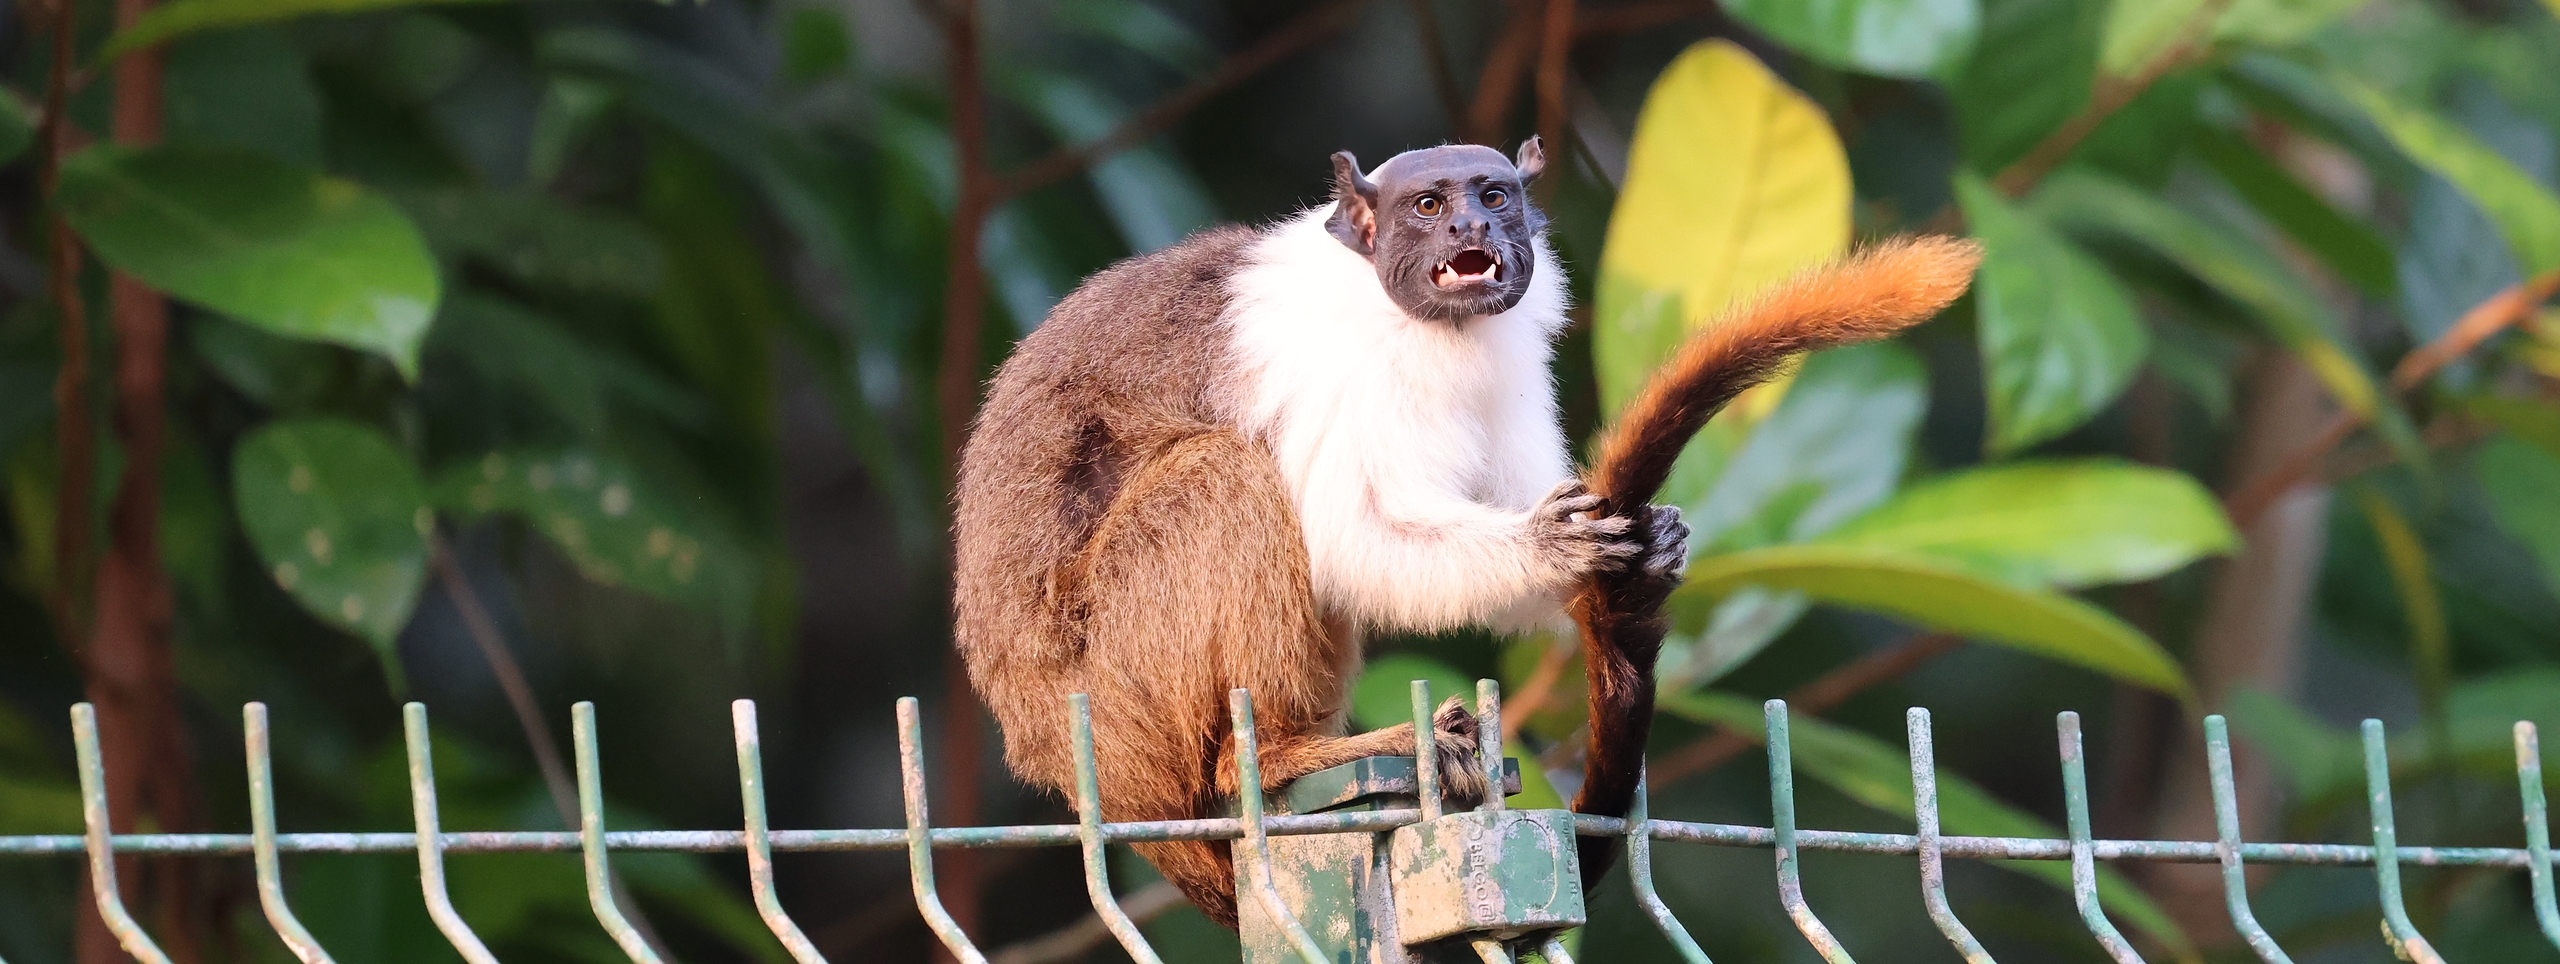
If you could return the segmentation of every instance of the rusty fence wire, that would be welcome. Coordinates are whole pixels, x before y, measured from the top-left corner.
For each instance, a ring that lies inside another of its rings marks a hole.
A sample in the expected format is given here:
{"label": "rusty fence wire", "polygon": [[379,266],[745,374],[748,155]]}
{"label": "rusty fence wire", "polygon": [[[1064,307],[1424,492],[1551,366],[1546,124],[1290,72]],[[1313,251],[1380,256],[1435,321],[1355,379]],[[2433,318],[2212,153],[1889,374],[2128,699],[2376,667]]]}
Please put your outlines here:
{"label": "rusty fence wire", "polygon": [[[261,910],[276,933],[304,964],[333,962],[289,908],[279,866],[284,854],[415,852],[426,908],[439,931],[469,964],[497,962],[452,906],[442,862],[447,853],[578,852],[596,921],[635,964],[661,964],[661,959],[623,913],[611,884],[610,857],[616,851],[742,852],[747,856],[753,905],[797,964],[826,962],[781,906],[772,871],[773,852],[905,850],[918,911],[945,947],[964,964],[987,961],[938,900],[934,874],[935,848],[1079,846],[1092,905],[1114,939],[1139,964],[1162,963],[1115,896],[1104,857],[1106,844],[1182,840],[1239,840],[1238,857],[1248,889],[1304,964],[1327,964],[1327,956],[1290,913],[1273,882],[1291,869],[1273,864],[1271,836],[1386,832],[1440,816],[1428,688],[1413,683],[1419,793],[1415,807],[1358,812],[1265,815],[1248,693],[1231,694],[1242,812],[1235,818],[1109,823],[1101,820],[1089,706],[1081,694],[1069,699],[1076,777],[1076,824],[938,828],[930,826],[918,705],[911,697],[897,703],[906,826],[898,829],[776,830],[767,823],[756,709],[748,699],[732,704],[743,816],[739,830],[609,831],[604,824],[593,703],[574,705],[573,728],[580,825],[575,832],[447,832],[439,824],[426,707],[412,702],[403,709],[415,829],[407,832],[277,833],[266,706],[243,707],[252,830],[246,834],[112,834],[94,711],[85,703],[71,709],[84,824],[83,835],[0,836],[0,857],[85,857],[95,907],[126,952],[145,964],[171,961],[124,906],[114,855],[252,856]],[[1911,855],[1918,863],[1928,916],[1968,964],[1993,961],[1948,903],[1943,866],[1946,859],[2069,861],[2076,909],[2095,940],[2115,964],[2140,964],[2144,959],[2103,913],[2097,894],[2098,861],[2151,861],[2220,864],[2231,922],[2257,957],[2268,964],[2291,962],[2250,910],[2243,866],[2250,863],[2373,867],[2384,931],[2398,957],[2421,964],[2441,964],[2442,958],[2410,922],[2399,877],[2401,865],[2509,867],[2527,872],[2538,927],[2560,949],[2545,794],[2536,728],[2526,721],[2513,727],[2525,846],[2518,848],[2400,846],[2395,834],[2385,733],[2380,720],[2365,720],[2362,731],[2372,844],[2246,843],[2238,823],[2227,727],[2219,715],[2204,720],[2218,837],[2212,841],[2094,840],[2078,715],[2065,712],[2057,720],[2068,839],[1941,835],[1929,712],[1913,707],[1906,717],[1917,832],[1908,835],[1798,829],[1786,704],[1775,699],[1764,705],[1773,819],[1770,827],[1650,819],[1641,788],[1629,818],[1573,815],[1575,834],[1623,839],[1632,889],[1645,914],[1689,964],[1709,964],[1709,957],[1656,893],[1650,856],[1655,841],[1770,849],[1783,910],[1828,964],[1855,961],[1805,901],[1798,860],[1804,850]],[[1500,786],[1498,691],[1486,680],[1478,688],[1489,778]],[[1545,933],[1518,949],[1556,964],[1570,964],[1563,942]],[[1508,962],[1510,951],[1490,940],[1474,948],[1487,962]]]}

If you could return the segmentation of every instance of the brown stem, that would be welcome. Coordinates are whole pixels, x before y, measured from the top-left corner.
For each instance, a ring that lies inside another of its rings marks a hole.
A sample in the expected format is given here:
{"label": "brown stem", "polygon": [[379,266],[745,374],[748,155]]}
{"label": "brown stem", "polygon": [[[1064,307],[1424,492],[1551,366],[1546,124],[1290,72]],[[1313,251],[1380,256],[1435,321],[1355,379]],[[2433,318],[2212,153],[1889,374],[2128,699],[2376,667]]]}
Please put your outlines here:
{"label": "brown stem", "polygon": [[[1085,959],[1089,953],[1113,938],[1098,916],[1089,914],[1046,934],[1003,947],[988,955],[989,964],[1054,964]],[[1134,922],[1143,924],[1187,902],[1179,890],[1169,883],[1158,881],[1119,899],[1123,912]]]}
{"label": "brown stem", "polygon": [[[978,8],[975,0],[946,0],[942,15],[959,187],[950,228],[945,293],[945,337],[940,364],[938,391],[946,479],[956,480],[961,455],[978,402],[980,339],[983,326],[983,268],[979,250],[985,219],[997,204],[1000,185],[991,172],[986,154],[985,93],[980,64]],[[942,790],[939,801],[955,827],[978,822],[983,744],[975,702],[968,693],[964,666],[955,648],[946,661],[947,697],[941,727],[940,761]],[[976,930],[981,910],[982,866],[973,854],[953,853],[941,861],[941,891],[946,908],[963,930]]]}
{"label": "brown stem", "polygon": [[[161,465],[164,447],[168,309],[165,299],[131,276],[117,271],[109,276],[108,313],[116,338],[113,426],[123,455],[123,467],[109,510],[109,546],[98,573],[91,639],[84,655],[89,700],[97,707],[111,799],[135,801],[117,812],[118,830],[148,824],[168,833],[198,829],[200,818],[179,707],[181,702],[171,649],[172,591],[159,551]],[[155,861],[142,876],[154,907],[164,948],[182,964],[201,960],[201,943],[212,927],[212,916],[184,862]],[[122,59],[113,67],[112,135],[119,144],[146,145],[157,141],[162,126],[161,55],[155,48]],[[127,27],[148,10],[150,0],[116,0],[117,26]]]}
{"label": "brown stem", "polygon": [[[94,442],[87,387],[90,371],[89,329],[80,286],[82,246],[59,210],[48,213],[48,285],[56,310],[62,359],[54,390],[56,407],[57,483],[52,600],[56,631],[66,651],[79,652],[88,638],[87,608],[92,569]],[[40,181],[48,199],[57,185],[62,161],[76,149],[77,129],[68,121],[76,5],[70,0],[52,0],[52,61],[47,77],[41,136],[44,152]]]}
{"label": "brown stem", "polygon": [[[1099,160],[1155,137],[1215,96],[1345,26],[1366,0],[1335,0],[1302,15],[1243,50],[1228,56],[1209,72],[1168,95],[1097,139],[1057,150],[1003,176],[992,192],[995,200],[1011,198],[1073,176]],[[955,95],[960,82],[955,73]]]}
{"label": "brown stem", "polygon": [[1408,0],[1417,26],[1419,42],[1433,89],[1453,133],[1463,130],[1466,124],[1466,103],[1459,90],[1443,45],[1444,35],[1439,23],[1434,0]]}
{"label": "brown stem", "polygon": [[[430,561],[449,598],[488,665],[519,724],[547,791],[565,828],[576,829],[581,823],[576,790],[570,770],[560,755],[558,740],[541,712],[537,698],[497,626],[443,539],[430,535]],[[647,916],[631,898],[619,870],[613,871],[608,884],[621,908],[647,944],[658,950],[662,959],[669,956]]]}
{"label": "brown stem", "polygon": [[1511,13],[1503,31],[1494,42],[1479,73],[1464,135],[1471,143],[1496,144],[1502,139],[1504,122],[1511,112],[1521,81],[1539,49],[1539,31],[1544,19],[1536,14],[1535,0],[1515,0],[1510,5]]}
{"label": "brown stem", "polygon": [[[2443,333],[2405,356],[2394,368],[2390,385],[2395,395],[2406,395],[2446,365],[2532,313],[2536,307],[2560,293],[2560,269],[2554,269],[2507,288],[2471,308]],[[2318,433],[2285,454],[2273,467],[2243,484],[2226,500],[2225,507],[2235,526],[2244,531],[2283,496],[2311,480],[2324,477],[2323,469],[2331,453],[2358,429],[2368,423],[2370,418],[2342,412],[2331,417]]]}
{"label": "brown stem", "polygon": [[1547,0],[1542,33],[1536,88],[1539,118],[1537,130],[1547,149],[1560,157],[1570,156],[1564,136],[1570,113],[1565,90],[1576,17],[1576,0]]}
{"label": "brown stem", "polygon": [[1502,733],[1506,742],[1517,735],[1526,722],[1537,714],[1553,696],[1566,665],[1577,651],[1574,638],[1560,636],[1553,639],[1517,693],[1507,699],[1502,718]]}
{"label": "brown stem", "polygon": [[431,540],[431,564],[469,634],[479,648],[519,724],[535,762],[564,827],[576,828],[580,823],[575,784],[529,682],[481,600],[441,537]]}
{"label": "brown stem", "polygon": [[2126,79],[2102,77],[2093,85],[2091,103],[2032,147],[2027,154],[1996,176],[1993,184],[2007,196],[2020,197],[2061,163],[2109,118],[2167,74],[2196,61],[2210,50],[2211,29],[2230,0],[2211,0],[2196,11],[2183,26],[2178,40]]}
{"label": "brown stem", "polygon": [[[1830,710],[1871,687],[1903,677],[1928,661],[1959,648],[1963,638],[1948,633],[1926,633],[1837,668],[1790,692],[1786,697],[1792,712],[1814,715]],[[1759,743],[1723,726],[1715,731],[1660,758],[1649,767],[1647,785],[1658,790],[1688,776],[1717,767]]]}

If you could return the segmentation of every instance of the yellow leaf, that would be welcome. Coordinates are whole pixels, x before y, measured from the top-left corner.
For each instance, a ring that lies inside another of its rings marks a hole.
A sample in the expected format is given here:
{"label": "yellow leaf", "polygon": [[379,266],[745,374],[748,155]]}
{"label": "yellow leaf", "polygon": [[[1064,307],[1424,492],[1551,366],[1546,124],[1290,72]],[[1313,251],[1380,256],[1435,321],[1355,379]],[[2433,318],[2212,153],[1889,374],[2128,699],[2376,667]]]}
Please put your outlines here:
{"label": "yellow leaf", "polygon": [[1601,262],[1595,309],[1595,353],[1604,405],[1613,411],[1630,399],[1653,369],[1694,329],[1709,322],[1725,305],[1844,250],[1850,235],[1851,184],[1845,154],[1826,116],[1810,99],[1785,85],[1752,55],[1726,40],[1707,40],[1682,53],[1657,79],[1637,120],[1625,182],[1614,209]]}

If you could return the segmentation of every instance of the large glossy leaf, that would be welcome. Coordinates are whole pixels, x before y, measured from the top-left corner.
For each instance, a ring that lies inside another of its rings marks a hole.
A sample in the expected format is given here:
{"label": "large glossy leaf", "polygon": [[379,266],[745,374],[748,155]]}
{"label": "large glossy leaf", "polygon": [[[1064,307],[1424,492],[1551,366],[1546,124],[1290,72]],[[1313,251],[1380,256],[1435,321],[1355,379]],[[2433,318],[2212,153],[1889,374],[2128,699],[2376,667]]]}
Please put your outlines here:
{"label": "large glossy leaf", "polygon": [[1851,190],[1847,160],[1829,122],[1815,103],[1788,87],[1742,48],[1724,40],[1708,40],[1691,47],[1659,75],[1638,117],[1624,183],[1612,213],[1597,284],[1593,349],[1603,407],[1612,412],[1625,403],[1676,346],[1730,303],[1841,251],[1849,239]]}
{"label": "large glossy leaf", "polygon": [[1985,181],[1967,175],[1957,182],[1958,196],[1973,231],[1986,245],[1976,291],[1977,316],[1989,409],[1989,449],[1996,453],[2013,452],[2067,432],[2097,413],[2123,390],[2147,353],[2148,335],[2125,292],[2105,269],[2036,217],[2010,204]]}
{"label": "large glossy leaf", "polygon": [[1821,353],[1808,360],[1775,409],[1755,427],[1701,496],[1685,476],[1676,475],[1661,497],[1666,504],[1683,505],[1693,530],[1692,551],[1746,548],[1800,540],[1820,534],[1887,498],[1901,479],[1914,436],[1927,407],[1927,371],[1918,358],[1899,345],[1864,345]]}
{"label": "large glossy leaf", "polygon": [[[1908,752],[1863,732],[1804,715],[1791,715],[1788,721],[1790,759],[1797,773],[1814,779],[1862,804],[1905,819],[1914,819],[1916,808]],[[1968,779],[1940,768],[1936,776],[1941,831],[1952,835],[2060,839],[2064,834],[2031,814],[2005,803]],[[2129,881],[2108,867],[2098,867],[2098,898],[2107,910],[2185,959],[2193,956],[2192,946],[2174,921]],[[1765,710],[1750,701],[1722,693],[1704,692],[1663,697],[1657,705],[1664,711],[1696,722],[1721,725],[1731,732],[1765,745],[1767,738]],[[2068,891],[2072,886],[2070,865],[2059,861],[1999,861],[1998,865]]]}
{"label": "large glossy leaf", "polygon": [[587,450],[527,450],[492,452],[477,461],[445,469],[436,480],[433,496],[439,506],[471,516],[505,512],[522,516],[552,541],[590,580],[607,585],[622,586],[709,611],[734,600],[729,581],[739,577],[719,538],[654,488],[632,466]]}
{"label": "large glossy leaf", "polygon": [[[2450,764],[2513,788],[2514,772],[2513,725],[2520,721],[2533,722],[2546,733],[2560,726],[2560,671],[2544,665],[2484,674],[2452,685],[2444,701],[2442,733],[2412,727],[2396,731],[2390,739],[2389,755],[2395,773],[2428,773]],[[2231,694],[2225,712],[2237,734],[2263,751],[2263,757],[2288,779],[2297,802],[2359,797],[2366,786],[2359,735],[2351,729],[2331,724],[2279,696],[2244,687]],[[2546,780],[2560,785],[2560,773],[2546,773]]]}
{"label": "large glossy leaf", "polygon": [[1713,557],[1694,564],[1674,600],[1692,597],[1720,598],[1746,586],[1798,591],[1814,600],[1893,616],[1927,629],[1953,633],[2086,667],[2126,681],[2175,695],[2187,694],[2189,688],[2175,660],[2139,631],[2098,608],[2058,592],[2020,587],[1923,555],[1816,545],[1766,548]]}
{"label": "large glossy leaf", "polygon": [[96,55],[101,62],[188,34],[235,26],[283,21],[314,15],[359,13],[367,11],[445,3],[489,2],[493,0],[176,0],[148,9],[140,19],[110,37]]}
{"label": "large glossy leaf", "polygon": [[403,207],[413,216],[433,249],[444,256],[475,261],[526,284],[641,299],[656,293],[667,267],[665,253],[643,224],[614,213],[580,207],[540,194],[511,194],[475,189],[451,189],[399,195]]}
{"label": "large glossy leaf", "polygon": [[391,204],[363,188],[239,149],[174,146],[143,148],[101,144],[72,157],[62,168],[58,200],[68,220],[103,260],[170,294],[288,337],[336,343],[382,355],[408,377],[415,377],[418,347],[438,303],[441,282],[416,228]]}
{"label": "large glossy leaf", "polygon": [[2371,488],[2359,490],[2357,504],[2373,528],[2400,603],[2407,629],[2410,663],[2414,669],[2422,704],[2431,709],[2441,707],[2451,676],[2451,642],[2441,595],[2436,585],[2429,555],[2415,528],[2391,501]]}
{"label": "large glossy leaf", "polygon": [[2481,446],[2475,466],[2493,514],[2506,533],[2524,545],[2541,565],[2547,584],[2560,593],[2560,458],[2531,444],[2503,436]]}
{"label": "large glossy leaf", "polygon": [[417,471],[406,456],[376,429],[344,419],[310,418],[272,422],[242,440],[233,453],[233,500],[245,534],[274,581],[305,609],[324,622],[357,634],[373,645],[390,675],[399,676],[394,641],[411,614],[424,580],[427,544],[433,521]]}
{"label": "large glossy leaf", "polygon": [[1915,78],[1944,75],[1970,53],[1982,18],[1977,0],[1734,0],[1723,8],[1733,16],[1794,49],[1832,66],[1889,76]]}
{"label": "large glossy leaf", "polygon": [[2099,63],[2106,73],[2119,77],[2135,75],[2182,42],[2194,39],[2202,33],[2195,21],[2206,14],[2212,0],[2112,0],[2102,37]]}
{"label": "large glossy leaf", "polygon": [[2197,154],[2238,194],[2260,214],[2335,273],[2368,294],[2386,295],[2394,288],[2394,260],[2392,251],[2373,226],[2344,214],[2235,133],[2217,128],[2200,129],[2193,144]]}
{"label": "large glossy leaf", "polygon": [[2560,200],[2548,188],[2455,124],[2419,106],[2403,102],[2339,72],[2329,78],[2407,157],[2465,191],[2499,226],[2520,266],[2529,275],[2560,268]]}
{"label": "large glossy leaf", "polygon": [[1816,541],[1818,545],[1931,555],[2022,585],[2077,587],[2152,579],[2204,556],[2231,551],[2238,539],[2211,493],[2184,473],[2114,461],[2000,463],[1953,473],[1911,486],[1891,500]]}
{"label": "large glossy leaf", "polygon": [[2107,12],[2107,0],[1983,0],[1983,26],[1969,66],[1946,84],[1960,136],[1964,161],[1976,170],[1994,171],[2011,164],[2088,104],[2098,56],[2099,33]]}
{"label": "large glossy leaf", "polygon": [[2212,27],[2214,39],[2223,42],[2241,42],[2267,46],[2282,46],[2296,43],[2355,9],[2369,4],[2371,0],[2230,0]]}
{"label": "large glossy leaf", "polygon": [[2268,331],[2311,368],[2342,407],[2361,415],[2379,417],[2386,432],[2399,441],[2413,438],[2397,410],[2382,406],[2375,381],[2344,343],[2339,322],[2289,269],[2223,230],[2118,181],[2078,172],[2065,172],[2049,180],[2034,198],[2033,209],[2071,232],[2133,241],[2175,264],[2217,292],[2251,310]]}

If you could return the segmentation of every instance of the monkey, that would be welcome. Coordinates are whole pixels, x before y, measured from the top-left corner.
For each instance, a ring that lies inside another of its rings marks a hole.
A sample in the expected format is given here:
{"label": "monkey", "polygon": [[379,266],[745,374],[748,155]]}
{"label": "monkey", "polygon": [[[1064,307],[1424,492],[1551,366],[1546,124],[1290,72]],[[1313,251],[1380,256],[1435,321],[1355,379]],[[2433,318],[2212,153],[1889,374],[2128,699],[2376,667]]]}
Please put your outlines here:
{"label": "monkey", "polygon": [[[997,370],[958,462],[954,524],[954,636],[972,685],[1000,726],[1007,765],[1024,781],[1067,796],[1074,787],[1065,695],[1089,694],[1104,820],[1139,821],[1216,817],[1238,788],[1225,694],[1249,688],[1265,786],[1369,756],[1413,753],[1411,724],[1348,735],[1345,701],[1367,637],[1378,632],[1539,626],[1567,611],[1577,619],[1590,672],[1594,741],[1576,806],[1625,813],[1651,712],[1650,674],[1662,633],[1658,610],[1686,567],[1688,530],[1674,509],[1647,504],[1678,448],[1716,409],[1797,351],[1890,333],[1953,300],[1941,285],[1909,290],[1884,277],[1946,250],[1889,246],[1842,267],[1865,285],[1801,281],[1684,348],[1608,435],[1593,473],[1577,477],[1562,432],[1550,366],[1553,343],[1568,322],[1565,276],[1527,191],[1546,166],[1541,142],[1531,137],[1512,157],[1476,144],[1409,150],[1366,172],[1348,151],[1332,156],[1333,199],[1261,227],[1222,226],[1099,271],[1058,303]],[[1216,923],[1235,927],[1232,863],[1220,843],[1170,840],[1136,847]],[[1434,714],[1432,735],[1444,790],[1459,804],[1490,792],[1478,763],[1475,720],[1454,697]]]}

